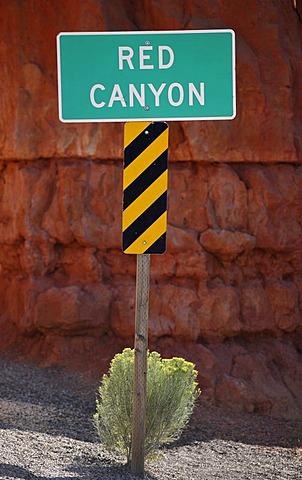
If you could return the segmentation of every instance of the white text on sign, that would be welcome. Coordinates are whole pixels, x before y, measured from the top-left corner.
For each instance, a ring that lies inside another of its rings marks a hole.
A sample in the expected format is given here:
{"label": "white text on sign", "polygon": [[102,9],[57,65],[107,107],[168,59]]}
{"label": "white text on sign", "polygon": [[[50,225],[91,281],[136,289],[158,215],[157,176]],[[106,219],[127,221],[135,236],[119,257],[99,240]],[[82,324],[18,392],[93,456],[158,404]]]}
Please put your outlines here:
{"label": "white text on sign", "polygon": [[[153,100],[154,102],[152,106],[159,107],[160,103],[161,95],[164,91],[170,105],[176,107],[182,105],[186,97],[189,106],[193,106],[195,98],[202,107],[204,104],[204,83],[200,82],[198,90],[194,84],[189,82],[186,91],[180,83],[175,82],[167,86],[167,83],[162,83],[157,89],[152,83],[142,84],[138,87],[133,84],[129,84],[127,92],[123,91],[119,84],[114,84],[112,88],[109,100],[107,105],[109,109],[118,101],[122,107],[128,107],[125,98],[129,98],[128,105],[130,107],[134,107],[134,99],[144,108],[146,105],[146,87],[153,95]],[[106,90],[106,87],[102,84],[95,84],[90,91],[90,100],[92,105],[96,108],[101,108],[106,106],[106,102],[96,98],[99,93]]]}
{"label": "white text on sign", "polygon": [[[173,65],[174,61],[174,52],[171,47],[167,46],[158,46],[158,69],[168,69]],[[132,59],[134,55],[134,49],[128,46],[122,46],[118,48],[119,70],[124,70],[124,63],[126,62],[129,68],[133,70],[135,68],[133,64]],[[148,45],[146,46],[140,46],[138,50],[139,50],[139,69],[154,69],[154,63],[148,63],[151,59],[151,54],[145,52],[153,52],[153,46]],[[167,63],[164,63],[164,52],[168,52],[169,59]]]}
{"label": "white text on sign", "polygon": [[[156,85],[151,83],[135,85],[131,82],[128,86],[127,91],[117,83],[107,87],[101,83],[94,84],[90,90],[90,101],[92,106],[99,109],[105,107],[111,108],[117,104],[123,107],[135,107],[135,103],[146,109],[161,106],[161,100],[166,101],[173,107],[180,107],[184,102],[189,106],[193,106],[195,101],[203,107],[205,103],[205,93],[204,82],[200,82],[197,85],[191,82],[184,86],[178,82],[174,82],[170,84],[164,83]],[[138,46],[137,52],[131,46],[118,46],[118,69],[122,70],[126,69],[135,70],[135,65],[138,65],[138,70],[151,69],[169,69],[174,65],[175,55],[173,50],[170,46],[164,45],[159,45],[157,49],[156,66],[154,59],[154,48],[150,45]],[[107,102],[103,99],[102,91],[107,95]],[[147,107],[146,105],[146,99],[147,95],[149,99]],[[138,58],[138,62],[133,61]]]}

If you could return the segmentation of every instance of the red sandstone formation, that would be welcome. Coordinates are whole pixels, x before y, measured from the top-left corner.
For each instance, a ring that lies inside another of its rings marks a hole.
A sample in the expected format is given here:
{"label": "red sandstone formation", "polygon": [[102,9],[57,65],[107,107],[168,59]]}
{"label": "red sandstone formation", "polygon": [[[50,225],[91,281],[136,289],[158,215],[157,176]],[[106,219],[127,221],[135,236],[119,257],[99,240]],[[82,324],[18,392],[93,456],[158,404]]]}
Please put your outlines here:
{"label": "red sandstone formation", "polygon": [[135,275],[135,257],[121,253],[122,143],[123,124],[62,124],[58,121],[55,38],[60,31],[146,30],[232,28],[236,32],[237,52],[237,118],[231,121],[170,122],[169,226],[167,254],[151,258],[150,345],[167,355],[181,355],[197,364],[204,396],[209,402],[236,409],[294,418],[302,418],[302,324],[301,315],[302,293],[301,237],[302,213],[302,34],[301,21],[292,1],[220,1],[166,0],[100,2],[94,0],[52,0],[0,1],[0,70],[0,153],[1,165],[0,188],[0,305],[1,349],[45,364],[58,363],[100,374],[116,351],[133,343]]}

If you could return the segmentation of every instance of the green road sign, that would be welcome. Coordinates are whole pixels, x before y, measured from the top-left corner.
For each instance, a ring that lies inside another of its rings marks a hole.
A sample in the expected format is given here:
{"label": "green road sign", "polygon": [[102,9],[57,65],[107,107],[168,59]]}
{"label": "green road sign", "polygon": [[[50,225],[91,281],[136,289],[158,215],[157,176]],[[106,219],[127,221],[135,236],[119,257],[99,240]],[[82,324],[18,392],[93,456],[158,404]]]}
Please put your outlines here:
{"label": "green road sign", "polygon": [[77,33],[60,33],[57,38],[59,102],[59,114],[61,122],[112,122],[117,121],[208,120],[231,119],[235,117],[235,33],[231,30],[188,30],[184,31]]}

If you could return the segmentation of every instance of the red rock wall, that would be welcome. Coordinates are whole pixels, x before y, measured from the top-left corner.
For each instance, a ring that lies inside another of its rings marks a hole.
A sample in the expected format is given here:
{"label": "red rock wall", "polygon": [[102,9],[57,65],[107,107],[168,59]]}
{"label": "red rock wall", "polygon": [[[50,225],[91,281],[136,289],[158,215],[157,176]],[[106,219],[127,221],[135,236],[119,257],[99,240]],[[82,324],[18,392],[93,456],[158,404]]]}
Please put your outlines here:
{"label": "red rock wall", "polygon": [[123,124],[62,124],[58,121],[55,38],[60,31],[77,31],[232,28],[236,31],[237,53],[237,118],[231,121],[170,122],[169,175],[168,248],[165,256],[151,256],[152,282],[150,300],[150,346],[166,354],[181,355],[197,363],[204,395],[210,402],[232,408],[294,418],[302,417],[302,319],[301,243],[302,201],[302,35],[300,14],[291,0],[278,1],[163,1],[31,0],[0,0],[0,153],[1,165],[0,188],[0,306],[1,348],[44,364],[57,363],[100,372],[115,352],[133,343],[135,278],[135,257],[121,253],[122,146],[123,142]]}

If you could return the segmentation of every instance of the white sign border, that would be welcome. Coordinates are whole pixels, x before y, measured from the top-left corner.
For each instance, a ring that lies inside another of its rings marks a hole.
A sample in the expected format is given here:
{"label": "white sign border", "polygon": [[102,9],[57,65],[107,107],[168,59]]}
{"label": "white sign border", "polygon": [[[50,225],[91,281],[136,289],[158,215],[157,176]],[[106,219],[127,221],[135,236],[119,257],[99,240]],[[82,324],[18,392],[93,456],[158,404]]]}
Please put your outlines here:
{"label": "white sign border", "polygon": [[[142,31],[126,31],[94,32],[61,32],[56,36],[57,52],[57,63],[58,85],[58,100],[59,118],[62,123],[111,123],[147,121],[159,122],[162,121],[181,121],[228,120],[233,120],[236,116],[236,63],[235,32],[231,29],[209,29],[207,30],[192,30]],[[101,119],[81,119],[67,120],[62,117],[62,102],[61,79],[60,36],[73,36],[80,35],[85,36],[92,35],[96,36],[111,35],[137,35],[168,34],[180,34],[203,33],[225,33],[227,32],[232,34],[232,63],[233,83],[232,87],[233,97],[233,115],[224,117],[221,116],[217,117],[162,117],[127,118]]]}

